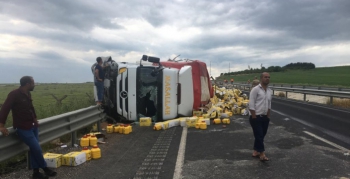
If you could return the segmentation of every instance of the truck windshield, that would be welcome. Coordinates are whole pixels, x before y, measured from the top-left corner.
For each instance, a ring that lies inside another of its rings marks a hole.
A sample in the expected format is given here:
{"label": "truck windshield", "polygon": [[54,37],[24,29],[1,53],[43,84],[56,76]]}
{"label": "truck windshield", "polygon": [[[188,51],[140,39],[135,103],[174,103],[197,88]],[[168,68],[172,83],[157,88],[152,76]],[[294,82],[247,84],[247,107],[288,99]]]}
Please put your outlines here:
{"label": "truck windshield", "polygon": [[157,76],[152,76],[151,73],[154,68],[155,67],[140,67],[138,68],[138,72],[137,97],[138,95],[137,102],[137,108],[138,118],[143,117],[151,117],[153,121],[157,121],[157,99],[158,95],[157,80]]}

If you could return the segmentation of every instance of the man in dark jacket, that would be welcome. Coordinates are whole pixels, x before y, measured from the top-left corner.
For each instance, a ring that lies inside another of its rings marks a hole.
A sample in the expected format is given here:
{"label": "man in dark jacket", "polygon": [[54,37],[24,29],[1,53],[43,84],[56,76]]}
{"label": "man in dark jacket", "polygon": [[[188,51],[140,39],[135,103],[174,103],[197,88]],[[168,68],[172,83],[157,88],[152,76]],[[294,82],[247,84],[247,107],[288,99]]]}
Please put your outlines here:
{"label": "man in dark jacket", "polygon": [[[21,140],[29,147],[30,151],[30,162],[33,172],[32,179],[46,179],[50,176],[55,176],[57,173],[48,168],[43,156],[41,148],[38,137],[38,123],[37,118],[33,104],[30,91],[33,91],[35,86],[33,78],[29,76],[25,76],[20,79],[20,87],[10,92],[7,97],[0,111],[0,132],[2,132],[4,136],[9,136],[9,131],[5,128],[5,124],[10,110],[12,111],[13,121],[13,127],[16,131]],[[39,173],[39,168],[42,168],[46,174]]]}

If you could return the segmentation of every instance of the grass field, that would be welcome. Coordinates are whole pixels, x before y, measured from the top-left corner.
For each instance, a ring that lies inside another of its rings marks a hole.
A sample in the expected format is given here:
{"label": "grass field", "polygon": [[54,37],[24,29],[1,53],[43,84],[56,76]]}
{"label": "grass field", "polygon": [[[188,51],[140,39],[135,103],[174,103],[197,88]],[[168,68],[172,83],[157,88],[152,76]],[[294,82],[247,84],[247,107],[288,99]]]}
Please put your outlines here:
{"label": "grass field", "polygon": [[[62,84],[51,83],[53,84],[36,84],[34,91],[31,92],[34,106],[36,111],[37,116],[39,120],[45,118],[75,110],[94,105],[93,94],[93,83]],[[5,100],[9,92],[15,89],[19,88],[19,84],[0,84],[0,104],[4,103]],[[12,118],[10,113],[6,127],[12,126]],[[62,99],[65,95],[66,97],[62,101],[61,105],[57,101],[53,96],[54,96],[58,99]]]}
{"label": "grass field", "polygon": [[[317,68],[310,70],[292,70],[284,72],[270,72],[271,79],[270,83],[275,84],[287,84],[304,85],[323,86],[346,87],[350,87],[350,66],[341,66],[337,67],[329,67]],[[259,79],[260,74],[248,74],[246,75],[222,76],[219,77],[218,80],[223,80],[225,79],[229,81],[233,77],[235,82],[247,82],[249,78],[251,82],[256,75]]]}

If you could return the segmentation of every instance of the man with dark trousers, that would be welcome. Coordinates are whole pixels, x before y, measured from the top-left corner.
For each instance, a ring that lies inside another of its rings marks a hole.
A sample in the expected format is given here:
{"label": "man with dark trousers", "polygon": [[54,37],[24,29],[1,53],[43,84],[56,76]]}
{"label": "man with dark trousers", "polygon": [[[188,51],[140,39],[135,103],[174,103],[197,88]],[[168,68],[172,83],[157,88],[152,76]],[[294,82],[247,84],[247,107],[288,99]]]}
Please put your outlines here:
{"label": "man with dark trousers", "polygon": [[[8,136],[9,132],[5,126],[6,121],[10,110],[12,111],[13,121],[13,127],[16,131],[20,139],[29,147],[30,151],[30,162],[33,172],[32,179],[46,179],[50,176],[54,176],[58,173],[48,168],[43,156],[41,147],[39,143],[38,134],[38,123],[37,118],[33,104],[30,91],[33,91],[35,86],[34,79],[30,76],[25,76],[20,79],[20,87],[12,91],[8,94],[7,98],[1,108],[0,113],[0,132],[2,132],[4,136]],[[39,172],[39,168],[43,169],[45,174]]]}
{"label": "man with dark trousers", "polygon": [[97,92],[97,105],[101,105],[103,100],[104,88],[104,78],[105,74],[103,70],[103,62],[101,57],[97,57],[96,61],[97,61],[98,64],[96,65],[94,75],[95,73],[95,84]]}
{"label": "man with dark trousers", "polygon": [[264,138],[267,132],[270,119],[272,93],[272,91],[268,86],[270,80],[270,74],[265,72],[260,75],[260,84],[256,86],[252,89],[250,93],[249,103],[250,119],[249,117],[250,124],[253,130],[254,138],[255,138],[253,152],[252,157],[259,157],[261,161],[268,161],[269,159],[265,156]]}

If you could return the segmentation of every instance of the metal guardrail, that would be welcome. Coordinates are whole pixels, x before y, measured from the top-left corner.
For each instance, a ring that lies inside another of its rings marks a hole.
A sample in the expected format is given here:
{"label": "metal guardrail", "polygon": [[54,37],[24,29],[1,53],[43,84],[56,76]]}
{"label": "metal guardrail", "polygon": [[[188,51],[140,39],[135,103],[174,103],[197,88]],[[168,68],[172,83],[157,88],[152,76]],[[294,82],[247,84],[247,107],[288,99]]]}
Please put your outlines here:
{"label": "metal guardrail", "polygon": [[[72,134],[72,145],[76,144],[76,131],[82,128],[97,122],[98,124],[98,128],[100,128],[99,124],[100,120],[104,118],[105,115],[98,105],[85,108],[63,114],[39,120],[39,141],[40,145],[44,144],[60,137],[67,134]],[[5,137],[0,132],[0,162],[10,158],[17,155],[21,153],[29,150],[29,148],[21,141],[17,135],[15,130],[12,127],[8,128],[10,134]]]}
{"label": "metal guardrail", "polygon": [[[287,85],[275,85],[273,84],[268,86],[273,90],[273,95],[275,90],[279,91],[283,91],[286,92],[286,98],[289,91],[290,92],[305,94],[304,95],[304,102],[306,99],[306,95],[314,95],[330,97],[330,104],[333,104],[333,99],[334,97],[343,98],[350,98],[350,89],[346,88],[341,88],[323,87],[307,86]],[[239,89],[246,90],[250,90],[251,85],[249,84],[244,84],[234,83],[233,86]]]}

